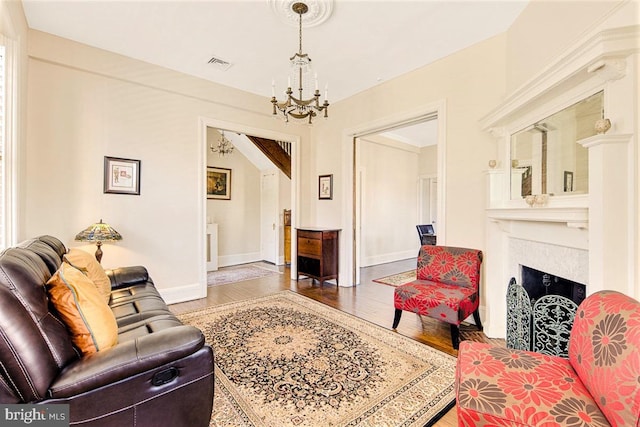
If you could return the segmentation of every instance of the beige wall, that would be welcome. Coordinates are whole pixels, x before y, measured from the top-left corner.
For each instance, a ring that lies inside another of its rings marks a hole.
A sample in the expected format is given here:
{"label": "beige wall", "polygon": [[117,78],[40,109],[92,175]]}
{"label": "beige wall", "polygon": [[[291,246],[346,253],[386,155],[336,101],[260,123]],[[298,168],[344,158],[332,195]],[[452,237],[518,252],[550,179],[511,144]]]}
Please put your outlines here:
{"label": "beige wall", "polygon": [[600,26],[608,27],[638,24],[638,2],[634,0],[566,1],[530,0],[529,4],[515,21],[507,32],[507,90],[511,91],[517,88],[539,73],[546,66],[591,29]]}
{"label": "beige wall", "polygon": [[[101,218],[113,225],[123,236],[123,241],[114,245],[105,245],[103,262],[106,267],[141,264],[147,267],[161,290],[186,288],[193,289],[203,278],[200,248],[204,249],[205,202],[204,191],[205,151],[199,117],[223,120],[233,128],[233,123],[250,124],[253,128],[278,132],[284,129],[284,124],[271,118],[267,99],[194,78],[39,32],[31,31],[28,89],[29,101],[23,200],[21,238],[47,233],[60,237],[69,247],[75,245],[73,238],[78,231]],[[141,160],[141,196],[103,194],[103,159],[105,155]],[[237,221],[242,222],[242,216],[260,207],[252,205],[247,198],[233,200]],[[306,134],[306,128],[294,124],[286,127],[286,135]]]}
{"label": "beige wall", "polygon": [[358,171],[361,181],[359,197],[361,201],[361,234],[360,238],[361,248],[361,267],[416,257],[419,245],[415,227],[418,216],[418,173],[420,154],[418,148],[393,141],[386,142],[384,138],[374,136],[362,138],[357,147]]}
{"label": "beige wall", "polygon": [[419,171],[418,171],[420,175],[437,175],[437,145],[430,146],[420,149]]}

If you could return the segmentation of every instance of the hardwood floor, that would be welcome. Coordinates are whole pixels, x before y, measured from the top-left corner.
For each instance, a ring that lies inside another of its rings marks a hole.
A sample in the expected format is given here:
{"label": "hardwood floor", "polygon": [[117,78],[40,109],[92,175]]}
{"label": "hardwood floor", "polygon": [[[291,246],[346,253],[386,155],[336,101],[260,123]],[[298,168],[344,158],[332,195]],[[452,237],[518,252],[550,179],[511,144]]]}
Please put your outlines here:
{"label": "hardwood floor", "polygon": [[[285,267],[279,267],[281,274],[230,284],[208,287],[207,297],[199,300],[170,305],[171,310],[177,314],[200,309],[210,306],[262,296],[283,290],[291,290],[338,309],[387,328],[391,328],[394,313],[393,300],[394,287],[376,283],[371,280],[394,274],[404,272],[415,268],[415,258],[361,269],[361,284],[355,287],[340,287],[327,283],[322,285],[310,279],[290,280],[290,269]],[[451,347],[450,328],[448,324],[427,318],[422,320],[415,315],[405,312],[397,329],[399,333],[452,355],[457,355],[457,351]],[[457,418],[455,407],[434,425],[440,427],[457,427]]]}

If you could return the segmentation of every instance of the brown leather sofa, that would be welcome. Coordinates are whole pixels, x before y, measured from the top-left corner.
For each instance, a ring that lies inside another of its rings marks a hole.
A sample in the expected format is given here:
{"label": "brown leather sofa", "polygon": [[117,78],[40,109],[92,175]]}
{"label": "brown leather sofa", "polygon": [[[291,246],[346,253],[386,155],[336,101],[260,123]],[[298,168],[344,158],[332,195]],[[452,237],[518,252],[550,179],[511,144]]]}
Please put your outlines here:
{"label": "brown leather sofa", "polygon": [[118,325],[118,343],[113,347],[83,357],[74,346],[67,330],[48,301],[45,284],[59,267],[67,250],[61,241],[51,236],[41,236],[0,252],[0,403],[70,404],[70,425],[96,426],[209,426],[213,400],[213,353],[200,330],[183,324],[170,312],[144,267],[126,267],[107,271],[112,287],[110,305]]}

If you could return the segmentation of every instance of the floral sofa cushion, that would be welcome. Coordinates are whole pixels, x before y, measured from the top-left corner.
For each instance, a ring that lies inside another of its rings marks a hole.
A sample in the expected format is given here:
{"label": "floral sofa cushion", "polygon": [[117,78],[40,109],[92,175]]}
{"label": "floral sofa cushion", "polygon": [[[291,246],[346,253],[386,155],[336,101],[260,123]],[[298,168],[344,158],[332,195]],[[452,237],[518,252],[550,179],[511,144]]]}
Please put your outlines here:
{"label": "floral sofa cushion", "polygon": [[639,426],[640,414],[640,303],[625,295],[611,291],[602,291],[588,297],[580,306],[575,318],[569,343],[569,360],[579,377],[593,396],[597,396],[596,401],[612,425],[627,426]]}
{"label": "floral sofa cushion", "polygon": [[459,426],[571,426],[577,427],[598,426],[609,426],[608,422],[586,388],[577,376],[567,359],[538,353],[504,348],[482,343],[461,341],[457,370],[457,388],[458,420]]}
{"label": "floral sofa cushion", "polygon": [[612,291],[602,291],[589,296],[578,308],[569,343],[569,359],[471,342],[461,342],[457,368],[457,412],[460,426],[569,426],[573,427],[602,426],[640,426],[640,303],[625,295]]}

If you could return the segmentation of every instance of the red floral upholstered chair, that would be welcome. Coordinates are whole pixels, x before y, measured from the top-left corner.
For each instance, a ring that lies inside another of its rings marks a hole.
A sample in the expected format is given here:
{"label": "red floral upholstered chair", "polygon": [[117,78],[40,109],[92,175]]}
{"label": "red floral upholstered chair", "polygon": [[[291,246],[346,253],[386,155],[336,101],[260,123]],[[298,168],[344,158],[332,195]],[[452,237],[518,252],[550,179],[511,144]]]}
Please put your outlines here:
{"label": "red floral upholstered chair", "polygon": [[640,426],[640,303],[629,297],[615,291],[602,291],[591,295],[579,306],[569,340],[569,359],[521,350],[516,350],[468,341],[461,343],[458,359],[456,381],[458,424],[462,426],[565,426],[578,427],[585,426]]}
{"label": "red floral upholstered chair", "polygon": [[447,322],[451,325],[451,335],[453,348],[457,349],[459,342],[459,324],[472,314],[478,328],[482,330],[478,309],[479,305],[479,292],[480,270],[482,259],[482,252],[478,250],[454,247],[423,245],[418,253],[416,280],[412,282],[396,287],[394,293],[395,316],[393,323],[393,329],[397,328],[403,311],[408,311]]}

